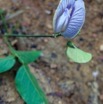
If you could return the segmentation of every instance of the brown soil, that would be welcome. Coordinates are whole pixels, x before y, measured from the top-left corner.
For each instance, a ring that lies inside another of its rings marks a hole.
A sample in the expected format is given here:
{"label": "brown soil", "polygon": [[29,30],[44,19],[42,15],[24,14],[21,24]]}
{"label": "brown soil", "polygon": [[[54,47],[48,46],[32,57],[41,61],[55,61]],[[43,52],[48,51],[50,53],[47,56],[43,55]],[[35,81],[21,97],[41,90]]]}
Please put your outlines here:
{"label": "brown soil", "polygon": [[[17,39],[15,38],[11,39],[13,44],[17,41],[16,45],[18,50],[28,50],[35,49],[42,50],[42,51],[44,55],[35,63],[30,64],[30,68],[32,72],[39,80],[39,82],[41,86],[44,90],[47,95],[47,97],[49,100],[49,104],[103,104],[103,49],[103,14],[103,1],[101,0],[85,0],[86,4],[86,21],[81,31],[80,35],[76,37],[73,41],[77,46],[84,50],[93,54],[93,58],[89,63],[85,64],[77,64],[70,61],[65,55],[66,45],[67,40],[62,37],[55,39],[50,38],[46,39],[42,38],[38,39],[30,38]],[[53,33],[52,22],[53,15],[56,8],[59,2],[59,0],[55,1],[56,0],[0,0],[0,8],[5,9],[8,14],[12,14],[16,12],[17,11],[23,10],[24,12],[16,17],[12,19],[8,22],[10,25],[17,25],[17,30],[20,32],[28,34],[48,34]],[[14,73],[10,71],[11,72],[0,74],[0,104],[24,104],[23,100],[21,98],[15,89],[14,80]],[[1,58],[5,52],[6,55],[8,53],[8,49],[1,37],[0,40],[0,52]],[[96,73],[98,74],[96,78],[95,79],[94,74]]]}

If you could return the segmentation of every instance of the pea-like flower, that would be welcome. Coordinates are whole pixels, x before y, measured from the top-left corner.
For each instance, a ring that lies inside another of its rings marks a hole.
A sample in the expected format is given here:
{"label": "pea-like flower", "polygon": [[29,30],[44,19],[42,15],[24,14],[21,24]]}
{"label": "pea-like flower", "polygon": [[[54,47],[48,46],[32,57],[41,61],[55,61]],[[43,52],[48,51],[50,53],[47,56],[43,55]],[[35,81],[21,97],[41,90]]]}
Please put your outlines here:
{"label": "pea-like flower", "polygon": [[69,38],[74,38],[78,33],[82,27],[84,23],[85,19],[85,8],[84,1],[82,0],[61,0],[58,6],[53,19],[53,28],[55,33],[61,33],[64,37]]}

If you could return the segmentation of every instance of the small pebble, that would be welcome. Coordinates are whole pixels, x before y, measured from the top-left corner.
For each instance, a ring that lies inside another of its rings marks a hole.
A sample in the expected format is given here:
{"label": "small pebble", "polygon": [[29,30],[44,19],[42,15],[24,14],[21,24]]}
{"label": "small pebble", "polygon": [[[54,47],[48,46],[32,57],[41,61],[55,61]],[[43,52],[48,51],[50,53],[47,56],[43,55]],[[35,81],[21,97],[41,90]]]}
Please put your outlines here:
{"label": "small pebble", "polygon": [[44,41],[46,44],[48,41],[48,39],[45,38]]}
{"label": "small pebble", "polygon": [[52,25],[48,23],[47,26],[48,29],[52,29]]}
{"label": "small pebble", "polygon": [[100,46],[100,51],[103,51],[103,44],[101,45]]}
{"label": "small pebble", "polygon": [[50,67],[51,68],[53,69],[57,68],[57,64],[51,64]]}
{"label": "small pebble", "polygon": [[103,102],[103,94],[102,94],[99,96],[100,100],[102,100]]}
{"label": "small pebble", "polygon": [[94,78],[97,78],[99,74],[99,71],[94,71],[92,74]]}
{"label": "small pebble", "polygon": [[57,54],[53,52],[52,54],[51,52],[51,58],[57,58]]}
{"label": "small pebble", "polygon": [[59,104],[63,104],[60,100],[58,103]]}
{"label": "small pebble", "polygon": [[37,46],[38,45],[35,44],[31,45],[31,48],[37,48]]}
{"label": "small pebble", "polygon": [[49,10],[45,10],[45,13],[49,15],[51,14],[51,11]]}

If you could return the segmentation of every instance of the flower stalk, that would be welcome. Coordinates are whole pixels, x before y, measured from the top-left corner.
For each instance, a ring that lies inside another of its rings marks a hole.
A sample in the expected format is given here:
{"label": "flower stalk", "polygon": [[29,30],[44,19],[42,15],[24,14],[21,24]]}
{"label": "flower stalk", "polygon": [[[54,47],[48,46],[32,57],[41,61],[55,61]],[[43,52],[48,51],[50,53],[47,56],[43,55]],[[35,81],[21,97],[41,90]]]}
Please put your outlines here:
{"label": "flower stalk", "polygon": [[58,33],[58,34],[45,35],[30,35],[18,34],[13,34],[11,35],[7,33],[1,36],[6,37],[19,37],[17,38],[22,37],[27,37],[40,38],[44,38],[42,37],[47,38],[54,38],[62,36],[62,35]]}

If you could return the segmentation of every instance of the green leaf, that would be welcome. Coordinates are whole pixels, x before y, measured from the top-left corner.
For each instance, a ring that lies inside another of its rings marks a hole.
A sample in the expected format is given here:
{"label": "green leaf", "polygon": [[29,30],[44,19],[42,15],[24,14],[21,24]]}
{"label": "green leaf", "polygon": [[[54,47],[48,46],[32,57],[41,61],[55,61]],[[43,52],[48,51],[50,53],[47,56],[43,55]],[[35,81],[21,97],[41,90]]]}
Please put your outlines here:
{"label": "green leaf", "polygon": [[92,55],[89,53],[83,51],[79,49],[75,46],[74,47],[74,43],[72,47],[71,45],[72,45],[71,43],[69,47],[68,45],[67,52],[67,56],[73,61],[79,63],[85,63],[89,62],[92,58]]}
{"label": "green leaf", "polygon": [[0,15],[4,14],[5,11],[2,9],[0,9]]}
{"label": "green leaf", "polygon": [[44,93],[39,86],[37,80],[31,73],[28,67],[23,65],[18,71],[15,79],[16,87],[18,91],[24,100],[27,104],[48,104],[48,102]]}
{"label": "green leaf", "polygon": [[12,56],[7,56],[9,57],[1,58],[0,59],[0,73],[5,72],[9,70],[14,66],[15,62],[16,62],[14,57]]}
{"label": "green leaf", "polygon": [[14,52],[12,53],[14,53],[17,58],[18,56],[19,61],[23,64],[28,64],[32,62],[37,60],[40,56],[41,55],[41,51],[19,51],[13,50]]}

